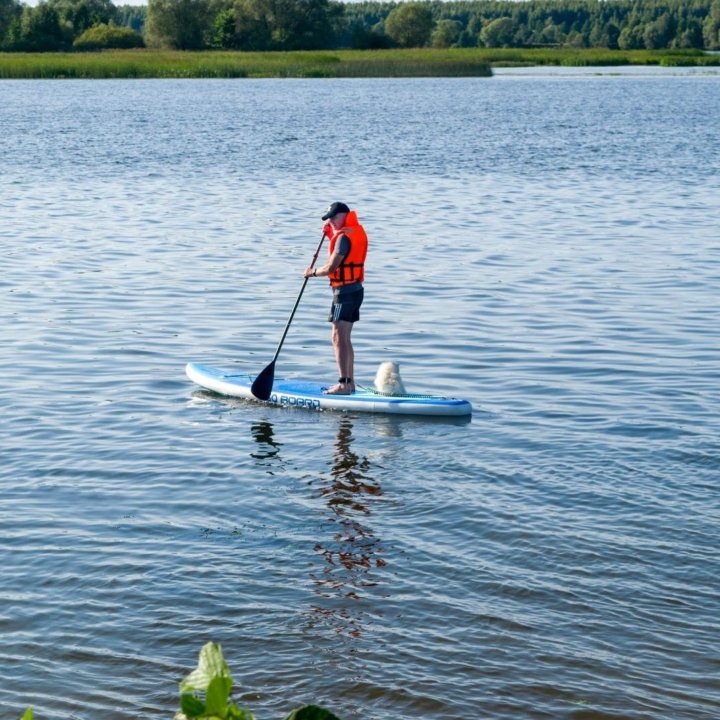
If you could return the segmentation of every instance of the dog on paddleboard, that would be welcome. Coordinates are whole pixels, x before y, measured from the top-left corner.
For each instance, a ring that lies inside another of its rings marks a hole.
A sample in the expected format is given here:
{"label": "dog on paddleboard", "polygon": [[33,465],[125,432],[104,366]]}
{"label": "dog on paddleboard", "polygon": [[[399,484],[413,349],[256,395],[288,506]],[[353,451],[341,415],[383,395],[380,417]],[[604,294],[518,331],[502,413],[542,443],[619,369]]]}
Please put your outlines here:
{"label": "dog on paddleboard", "polygon": [[400,376],[399,363],[392,361],[386,361],[381,363],[377,371],[374,382],[375,389],[379,392],[384,394],[396,396],[407,394],[404,384]]}

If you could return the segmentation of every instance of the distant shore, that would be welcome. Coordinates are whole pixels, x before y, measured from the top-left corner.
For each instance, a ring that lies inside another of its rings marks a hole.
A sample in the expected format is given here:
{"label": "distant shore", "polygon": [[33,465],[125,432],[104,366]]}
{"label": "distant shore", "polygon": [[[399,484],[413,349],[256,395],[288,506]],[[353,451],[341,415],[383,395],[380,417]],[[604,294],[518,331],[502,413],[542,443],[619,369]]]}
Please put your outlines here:
{"label": "distant shore", "polygon": [[376,77],[491,77],[493,67],[526,67],[548,65],[575,67],[635,65],[684,66],[720,66],[720,55],[694,50],[637,50],[631,51],[563,48],[513,49],[461,48],[444,50],[427,48],[410,50],[355,50],[251,53],[247,52],[217,51],[117,50],[83,53],[0,53],[0,79],[121,78],[321,78]]}

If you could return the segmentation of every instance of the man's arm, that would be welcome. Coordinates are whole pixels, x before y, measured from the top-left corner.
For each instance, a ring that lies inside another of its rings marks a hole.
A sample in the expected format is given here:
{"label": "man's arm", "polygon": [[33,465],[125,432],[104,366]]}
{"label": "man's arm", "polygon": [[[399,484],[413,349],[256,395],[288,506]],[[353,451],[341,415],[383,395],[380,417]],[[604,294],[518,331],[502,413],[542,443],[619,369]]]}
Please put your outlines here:
{"label": "man's arm", "polygon": [[309,267],[304,271],[304,277],[315,276],[321,277],[328,276],[334,273],[348,254],[350,250],[350,242],[346,235],[342,235],[333,254],[325,265],[313,269]]}

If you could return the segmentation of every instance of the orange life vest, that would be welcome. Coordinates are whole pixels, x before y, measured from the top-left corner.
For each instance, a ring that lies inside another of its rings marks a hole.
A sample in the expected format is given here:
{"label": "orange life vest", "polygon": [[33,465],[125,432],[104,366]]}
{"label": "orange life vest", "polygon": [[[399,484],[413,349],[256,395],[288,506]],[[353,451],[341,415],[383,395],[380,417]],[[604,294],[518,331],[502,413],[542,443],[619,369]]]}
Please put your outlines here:
{"label": "orange life vest", "polygon": [[330,238],[329,255],[332,256],[337,242],[342,235],[346,235],[350,241],[350,251],[333,274],[329,276],[331,286],[336,287],[364,281],[364,265],[368,247],[368,240],[365,230],[359,222],[355,211],[350,211],[347,215],[345,226],[338,230],[334,229],[329,222],[325,227],[325,234]]}

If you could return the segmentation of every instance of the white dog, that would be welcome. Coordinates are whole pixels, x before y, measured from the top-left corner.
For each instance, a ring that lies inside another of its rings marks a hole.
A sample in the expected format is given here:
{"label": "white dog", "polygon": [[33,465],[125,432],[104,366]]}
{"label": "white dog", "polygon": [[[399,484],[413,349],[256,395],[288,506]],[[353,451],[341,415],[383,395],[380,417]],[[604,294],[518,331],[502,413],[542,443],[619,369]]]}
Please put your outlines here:
{"label": "white dog", "polygon": [[374,382],[375,389],[381,393],[391,395],[403,395],[407,394],[405,387],[399,373],[399,363],[392,361],[387,361],[381,363],[377,371]]}

